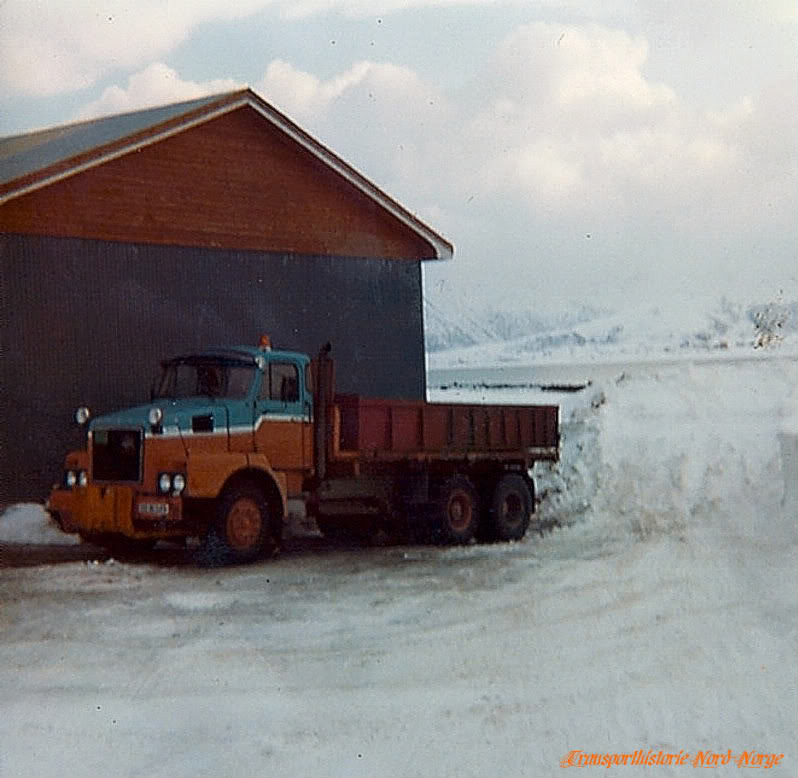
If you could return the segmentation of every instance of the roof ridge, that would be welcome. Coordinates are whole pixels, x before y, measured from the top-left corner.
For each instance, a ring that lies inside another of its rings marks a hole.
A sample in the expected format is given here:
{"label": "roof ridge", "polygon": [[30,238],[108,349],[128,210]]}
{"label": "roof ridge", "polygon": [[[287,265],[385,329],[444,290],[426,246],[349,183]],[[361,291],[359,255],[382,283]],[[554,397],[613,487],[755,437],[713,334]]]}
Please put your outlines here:
{"label": "roof ridge", "polygon": [[123,118],[146,113],[150,111],[164,111],[170,109],[175,109],[183,105],[203,103],[210,104],[224,98],[239,97],[253,91],[247,86],[240,89],[210,93],[206,95],[185,100],[181,100],[171,103],[164,103],[145,106],[135,109],[100,115],[91,118],[79,119],[60,124],[28,130],[10,135],[0,136],[0,146],[4,142],[16,139],[20,139],[36,135],[70,130],[95,123]]}

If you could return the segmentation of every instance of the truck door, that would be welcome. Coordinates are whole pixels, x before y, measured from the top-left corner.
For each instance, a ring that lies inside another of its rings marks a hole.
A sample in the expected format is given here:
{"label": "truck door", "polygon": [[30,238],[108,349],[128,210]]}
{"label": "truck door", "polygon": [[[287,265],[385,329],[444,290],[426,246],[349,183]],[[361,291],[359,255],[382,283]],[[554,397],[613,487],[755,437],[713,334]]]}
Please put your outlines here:
{"label": "truck door", "polygon": [[306,440],[309,436],[304,386],[304,377],[300,372],[300,365],[291,360],[275,357],[269,361],[265,367],[260,390],[255,409],[255,449],[267,455],[272,465],[276,470],[301,472],[310,465]]}

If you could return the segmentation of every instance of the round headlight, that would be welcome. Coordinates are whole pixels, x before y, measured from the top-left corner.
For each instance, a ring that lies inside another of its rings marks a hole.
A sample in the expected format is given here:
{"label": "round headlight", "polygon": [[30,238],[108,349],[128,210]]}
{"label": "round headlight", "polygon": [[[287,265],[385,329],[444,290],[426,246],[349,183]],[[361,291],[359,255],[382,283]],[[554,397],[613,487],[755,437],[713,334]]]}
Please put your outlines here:
{"label": "round headlight", "polygon": [[163,417],[163,412],[161,408],[155,407],[149,410],[148,416],[148,420],[150,425],[154,426],[158,425],[161,421]]}
{"label": "round headlight", "polygon": [[175,492],[180,493],[184,490],[186,486],[186,482],[185,477],[179,473],[175,474],[172,480],[172,485]]}
{"label": "round headlight", "polygon": [[86,470],[80,470],[78,476],[78,484],[82,487],[86,487],[88,483],[88,476]]}
{"label": "round headlight", "polygon": [[65,481],[68,488],[73,488],[77,482],[77,474],[71,470],[66,472]]}
{"label": "round headlight", "polygon": [[160,491],[164,493],[168,493],[171,489],[172,483],[171,477],[169,473],[162,473],[159,477],[158,484]]}
{"label": "round headlight", "polygon": [[90,417],[90,412],[88,408],[84,406],[80,406],[76,411],[75,416],[76,422],[80,425],[85,425],[88,421]]}

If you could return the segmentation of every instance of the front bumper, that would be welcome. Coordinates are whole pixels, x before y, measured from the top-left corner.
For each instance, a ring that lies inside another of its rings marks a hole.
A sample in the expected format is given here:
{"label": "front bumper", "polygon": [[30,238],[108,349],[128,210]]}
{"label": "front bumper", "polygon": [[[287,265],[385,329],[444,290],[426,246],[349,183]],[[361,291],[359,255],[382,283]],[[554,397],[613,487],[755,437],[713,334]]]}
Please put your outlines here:
{"label": "front bumper", "polygon": [[75,502],[74,498],[76,493],[74,490],[70,490],[55,488],[51,493],[45,505],[46,510],[62,530],[67,533],[75,533],[79,531],[79,527],[75,522]]}
{"label": "front bumper", "polygon": [[53,490],[46,504],[46,509],[64,531],[72,533],[76,532],[86,535],[112,533],[132,537],[168,537],[179,533],[182,520],[182,502],[181,498],[134,494],[133,488],[113,485],[106,486],[91,484],[70,490],[58,488]]}

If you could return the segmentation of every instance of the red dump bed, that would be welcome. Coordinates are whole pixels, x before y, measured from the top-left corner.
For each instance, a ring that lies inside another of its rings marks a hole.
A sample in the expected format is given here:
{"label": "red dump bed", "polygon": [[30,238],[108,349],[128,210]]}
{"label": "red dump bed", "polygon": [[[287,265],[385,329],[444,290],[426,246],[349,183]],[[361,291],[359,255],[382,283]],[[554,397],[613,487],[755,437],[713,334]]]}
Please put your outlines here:
{"label": "red dump bed", "polygon": [[377,459],[417,458],[422,459],[451,458],[521,458],[528,460],[557,458],[559,441],[558,406],[499,406],[448,404],[431,404],[423,401],[365,398],[358,395],[339,394],[334,397],[337,445],[333,458],[358,456]]}

